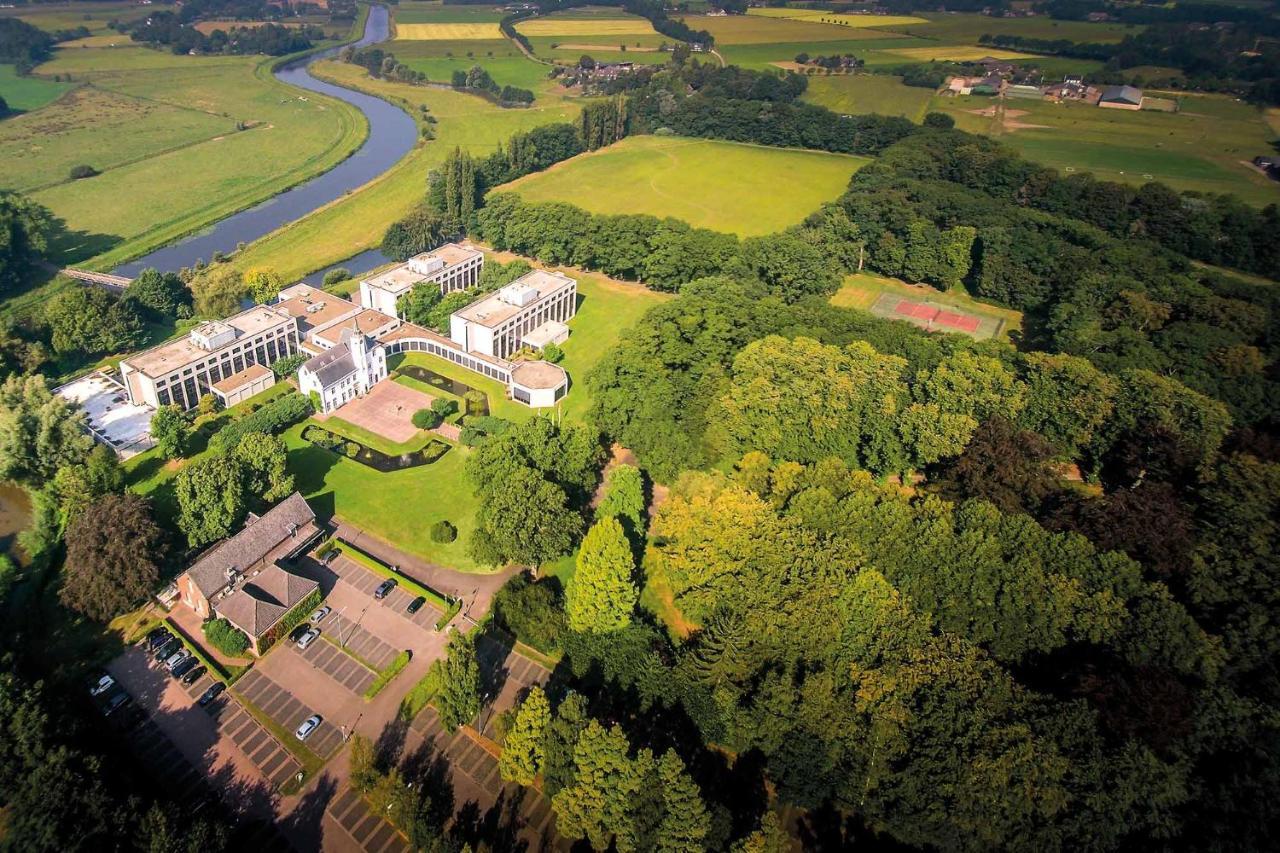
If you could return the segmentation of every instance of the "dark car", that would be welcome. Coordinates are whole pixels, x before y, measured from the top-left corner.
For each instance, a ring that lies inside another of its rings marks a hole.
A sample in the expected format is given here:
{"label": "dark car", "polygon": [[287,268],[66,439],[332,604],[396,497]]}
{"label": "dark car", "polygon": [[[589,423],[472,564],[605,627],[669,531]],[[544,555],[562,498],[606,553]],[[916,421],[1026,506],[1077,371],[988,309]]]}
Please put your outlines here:
{"label": "dark car", "polygon": [[225,684],[220,681],[216,681],[197,699],[197,704],[202,707],[206,706],[219,696],[225,689]]}
{"label": "dark car", "polygon": [[407,612],[410,614],[414,614],[420,610],[425,603],[426,599],[422,596],[418,596],[409,603],[407,607]]}
{"label": "dark car", "polygon": [[192,684],[207,672],[207,668],[202,664],[197,664],[187,671],[181,677],[181,683],[185,685]]}
{"label": "dark car", "polygon": [[123,690],[119,690],[109,695],[101,707],[103,715],[108,717],[132,701],[129,694]]}
{"label": "dark car", "polygon": [[386,579],[377,587],[374,593],[374,598],[378,600],[384,599],[397,585],[396,579]]}
{"label": "dark car", "polygon": [[147,647],[154,650],[174,637],[167,628],[161,627],[153,628],[147,635],[146,640]]}
{"label": "dark car", "polygon": [[153,659],[157,662],[164,661],[170,657],[180,649],[182,648],[182,642],[175,638],[171,638],[153,652]]}
{"label": "dark car", "polygon": [[198,660],[193,656],[189,656],[184,659],[171,670],[171,675],[175,678],[181,678],[198,666]]}

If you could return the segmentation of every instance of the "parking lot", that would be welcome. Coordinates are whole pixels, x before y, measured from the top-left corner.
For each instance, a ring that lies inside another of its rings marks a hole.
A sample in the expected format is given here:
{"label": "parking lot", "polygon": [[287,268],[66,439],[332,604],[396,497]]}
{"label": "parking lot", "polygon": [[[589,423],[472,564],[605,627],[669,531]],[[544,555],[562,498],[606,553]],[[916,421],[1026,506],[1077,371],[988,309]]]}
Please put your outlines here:
{"label": "parking lot", "polygon": [[358,849],[373,853],[400,853],[411,850],[411,846],[391,824],[380,816],[371,813],[368,802],[355,791],[348,788],[332,800],[327,810],[328,816],[341,827]]}
{"label": "parking lot", "polygon": [[299,651],[299,655],[317,669],[324,673],[344,688],[358,695],[362,695],[375,680],[376,674],[365,665],[326,639],[318,638],[309,645],[307,649]]}
{"label": "parking lot", "polygon": [[[435,631],[435,625],[444,613],[429,602],[423,604],[420,610],[413,614],[407,613],[407,608],[416,596],[398,584],[379,604],[402,616],[406,620],[427,631]],[[384,578],[344,556],[339,556],[327,566],[343,580],[371,598],[375,589],[383,582]]]}
{"label": "parking lot", "polygon": [[234,742],[256,767],[262,775],[277,790],[302,769],[296,758],[237,701],[224,695],[207,706],[206,710],[215,721],[220,732]]}
{"label": "parking lot", "polygon": [[[255,668],[240,679],[233,690],[257,709],[288,732],[294,732],[302,722],[316,712],[271,678],[263,673],[261,668]],[[336,753],[343,741],[342,732],[326,717],[306,740],[305,746],[317,755],[326,760]]]}
{"label": "parking lot", "polygon": [[494,738],[495,734],[495,722],[499,714],[514,706],[533,684],[544,685],[552,674],[546,667],[519,653],[489,635],[477,639],[476,652],[483,683],[491,697],[489,706],[481,711],[480,730],[486,737]]}
{"label": "parking lot", "polygon": [[390,664],[399,651],[389,643],[383,641],[367,630],[350,619],[344,619],[341,613],[332,613],[319,623],[325,633],[324,638],[372,665],[380,671]]}

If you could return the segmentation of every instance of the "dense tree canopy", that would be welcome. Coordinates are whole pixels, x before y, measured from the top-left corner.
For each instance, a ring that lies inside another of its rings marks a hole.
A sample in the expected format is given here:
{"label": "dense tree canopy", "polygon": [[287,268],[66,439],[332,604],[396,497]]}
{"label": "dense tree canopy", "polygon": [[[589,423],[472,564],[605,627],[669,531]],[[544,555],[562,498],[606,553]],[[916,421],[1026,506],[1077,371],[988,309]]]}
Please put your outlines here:
{"label": "dense tree canopy", "polygon": [[99,621],[106,622],[138,605],[156,590],[166,549],[165,535],[152,518],[149,500],[136,495],[109,495],[96,499],[74,518],[66,532],[67,558],[61,599],[70,607]]}

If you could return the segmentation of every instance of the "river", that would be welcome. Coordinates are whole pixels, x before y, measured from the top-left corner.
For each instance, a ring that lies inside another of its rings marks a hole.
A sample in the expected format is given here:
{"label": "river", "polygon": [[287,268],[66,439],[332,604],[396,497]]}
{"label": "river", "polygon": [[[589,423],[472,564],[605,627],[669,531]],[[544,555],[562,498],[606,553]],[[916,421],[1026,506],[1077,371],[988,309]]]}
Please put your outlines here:
{"label": "river", "polygon": [[[282,67],[274,75],[286,84],[333,97],[351,104],[363,113],[369,125],[368,138],[353,155],[325,173],[252,207],[223,219],[205,231],[190,236],[117,268],[114,273],[132,277],[145,268],[152,267],[167,271],[193,266],[197,260],[210,260],[216,251],[230,255],[238,244],[252,242],[365,184],[394,165],[413,148],[419,135],[415,123],[403,110],[378,98],[316,79],[308,70],[309,63],[336,55],[340,48],[334,48]],[[356,44],[361,46],[386,41],[390,34],[389,13],[386,6],[370,6],[363,36]]]}

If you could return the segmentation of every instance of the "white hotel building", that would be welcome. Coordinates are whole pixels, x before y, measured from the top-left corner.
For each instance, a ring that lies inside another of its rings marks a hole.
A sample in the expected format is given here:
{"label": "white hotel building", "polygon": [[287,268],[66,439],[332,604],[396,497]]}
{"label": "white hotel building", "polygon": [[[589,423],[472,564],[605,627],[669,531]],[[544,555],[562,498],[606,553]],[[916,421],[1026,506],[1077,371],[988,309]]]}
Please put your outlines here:
{"label": "white hotel building", "polygon": [[430,283],[437,285],[442,295],[473,287],[478,283],[484,257],[480,251],[451,242],[429,252],[419,254],[406,262],[360,282],[359,297],[362,306],[396,317],[402,317],[398,302],[419,284]]}
{"label": "white hotel building", "polygon": [[223,398],[224,403],[237,401],[247,389],[262,390],[274,383],[274,376],[269,381],[262,372],[276,361],[299,351],[298,324],[287,314],[266,306],[256,306],[224,320],[201,323],[184,338],[164,343],[123,360],[120,364],[121,380],[133,405],[159,406],[173,404],[185,410],[195,408],[203,395],[212,393]]}
{"label": "white hotel building", "polygon": [[451,315],[450,338],[465,351],[478,353],[506,360],[524,345],[540,348],[549,342],[560,343],[568,337],[568,328],[564,325],[576,312],[576,281],[559,272],[534,270],[490,295]]}

